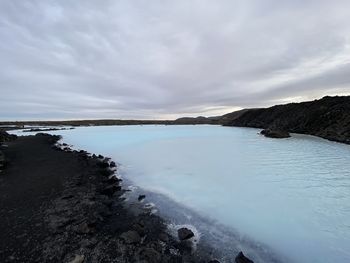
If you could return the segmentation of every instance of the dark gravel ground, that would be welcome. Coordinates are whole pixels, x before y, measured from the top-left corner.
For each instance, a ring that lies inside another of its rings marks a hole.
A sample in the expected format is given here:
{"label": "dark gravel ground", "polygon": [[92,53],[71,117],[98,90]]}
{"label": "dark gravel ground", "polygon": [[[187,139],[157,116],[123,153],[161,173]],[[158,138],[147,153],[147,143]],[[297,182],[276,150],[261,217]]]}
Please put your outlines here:
{"label": "dark gravel ground", "polygon": [[10,142],[6,142],[7,147],[0,147],[6,158],[6,167],[0,174],[0,262],[153,262],[209,262],[210,258],[205,253],[193,252],[190,247],[190,242],[180,242],[168,233],[163,219],[146,211],[135,215],[126,207],[122,196],[125,192],[121,186],[120,180],[109,177],[113,174],[109,159],[88,155],[85,151],[77,152],[68,148],[62,149],[55,146],[60,137],[48,135],[39,134],[35,136],[26,136]]}

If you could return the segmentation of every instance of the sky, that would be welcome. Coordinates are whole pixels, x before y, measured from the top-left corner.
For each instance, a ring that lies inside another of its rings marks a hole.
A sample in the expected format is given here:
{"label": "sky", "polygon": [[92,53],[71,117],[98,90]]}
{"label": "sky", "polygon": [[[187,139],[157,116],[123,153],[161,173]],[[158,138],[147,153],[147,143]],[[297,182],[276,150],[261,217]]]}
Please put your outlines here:
{"label": "sky", "polygon": [[171,0],[29,0],[0,0],[0,120],[89,119],[113,118],[118,119],[171,119],[183,116],[215,116],[243,108],[271,106],[277,104],[310,100],[327,95],[350,95],[350,0],[344,0]]}

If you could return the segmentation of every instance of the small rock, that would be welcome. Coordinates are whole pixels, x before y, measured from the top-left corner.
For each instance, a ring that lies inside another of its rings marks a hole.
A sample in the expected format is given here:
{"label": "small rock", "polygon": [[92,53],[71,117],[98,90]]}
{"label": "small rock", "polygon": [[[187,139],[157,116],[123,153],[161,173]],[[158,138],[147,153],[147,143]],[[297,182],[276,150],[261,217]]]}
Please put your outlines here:
{"label": "small rock", "polygon": [[243,251],[239,252],[235,259],[235,262],[238,263],[254,263],[253,261],[248,258],[244,256],[243,252],[241,252]]}
{"label": "small rock", "polygon": [[121,182],[120,181],[120,179],[116,178],[118,177],[113,176],[111,177],[107,180],[108,185],[109,184],[113,184]]}
{"label": "small rock", "polygon": [[276,129],[277,130],[269,129],[265,129],[263,130],[259,133],[265,136],[265,137],[274,138],[289,138],[290,136],[289,132],[287,131],[280,130]]}
{"label": "small rock", "polygon": [[110,163],[110,167],[116,167],[116,163],[113,161],[111,162]]}
{"label": "small rock", "polygon": [[100,161],[102,162],[98,162],[98,166],[101,168],[108,168],[109,167],[109,163],[106,161]]}
{"label": "small rock", "polygon": [[145,199],[146,196],[144,195],[139,195],[138,200],[139,201],[143,201],[141,200]]}
{"label": "small rock", "polygon": [[189,239],[195,236],[194,235],[194,234],[190,229],[186,228],[182,228],[178,229],[178,236],[181,241]]}
{"label": "small rock", "polygon": [[132,244],[139,243],[141,241],[141,237],[140,236],[137,232],[138,231],[131,230],[123,233],[122,233],[120,237],[128,244]]}
{"label": "small rock", "polygon": [[85,259],[85,256],[83,255],[76,255],[74,259],[68,263],[83,263]]}

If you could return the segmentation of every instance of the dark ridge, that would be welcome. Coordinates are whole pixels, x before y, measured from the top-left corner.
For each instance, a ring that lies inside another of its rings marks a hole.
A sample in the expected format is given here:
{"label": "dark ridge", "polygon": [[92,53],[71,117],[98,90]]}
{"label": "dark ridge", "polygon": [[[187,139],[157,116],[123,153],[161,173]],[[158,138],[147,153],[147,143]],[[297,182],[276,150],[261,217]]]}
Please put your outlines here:
{"label": "dark ridge", "polygon": [[318,136],[330,140],[350,144],[350,96],[337,96],[333,97],[327,96],[321,99],[307,102],[278,105],[269,108],[259,109],[252,109],[246,110],[240,116],[233,118],[228,117],[221,123],[227,126],[251,127],[275,130],[288,131],[286,132],[308,134]]}

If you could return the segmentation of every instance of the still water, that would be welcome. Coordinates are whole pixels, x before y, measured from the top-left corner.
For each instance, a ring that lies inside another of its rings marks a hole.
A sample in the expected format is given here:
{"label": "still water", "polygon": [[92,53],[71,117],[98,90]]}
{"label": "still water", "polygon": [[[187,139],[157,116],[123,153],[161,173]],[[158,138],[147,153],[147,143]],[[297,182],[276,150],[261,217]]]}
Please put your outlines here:
{"label": "still water", "polygon": [[[201,125],[202,126],[131,126],[85,127],[64,131],[51,132],[63,135],[64,141],[73,145],[77,148],[109,156],[121,164],[120,171],[124,177],[145,190],[161,194],[206,218],[213,220],[240,235],[269,249],[288,262],[350,262],[350,146],[332,142],[310,136],[293,134],[289,139],[271,139],[260,136],[257,129],[225,127]],[[264,256],[254,255],[254,249],[244,248],[253,259],[260,261],[266,261]],[[172,208],[163,205],[163,213]],[[202,227],[203,236],[209,230]],[[159,198],[159,206],[165,199]],[[191,221],[195,227],[196,222]]]}

